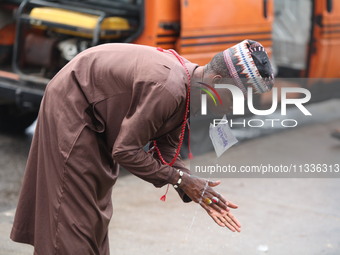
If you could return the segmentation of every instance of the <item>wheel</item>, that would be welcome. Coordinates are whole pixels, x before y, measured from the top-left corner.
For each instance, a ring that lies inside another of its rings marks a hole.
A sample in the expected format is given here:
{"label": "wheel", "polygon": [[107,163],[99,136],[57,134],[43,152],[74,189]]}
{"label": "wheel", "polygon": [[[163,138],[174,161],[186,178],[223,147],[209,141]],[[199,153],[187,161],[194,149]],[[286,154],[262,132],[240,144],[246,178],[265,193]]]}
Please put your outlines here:
{"label": "wheel", "polygon": [[17,133],[21,133],[34,122],[37,117],[37,111],[31,110],[27,110],[18,108],[16,105],[0,105],[0,131],[2,132]]}

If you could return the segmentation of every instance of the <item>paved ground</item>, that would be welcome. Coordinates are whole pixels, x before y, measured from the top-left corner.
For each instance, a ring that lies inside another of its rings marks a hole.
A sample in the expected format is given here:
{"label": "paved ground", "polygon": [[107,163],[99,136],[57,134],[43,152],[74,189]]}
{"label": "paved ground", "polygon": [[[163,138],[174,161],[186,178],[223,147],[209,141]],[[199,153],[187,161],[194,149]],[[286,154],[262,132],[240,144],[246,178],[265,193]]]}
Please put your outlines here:
{"label": "paved ground", "polygon": [[16,203],[18,193],[20,188],[21,180],[26,162],[27,157],[30,145],[31,137],[30,135],[23,135],[17,136],[0,134],[0,211],[13,207]]}
{"label": "paved ground", "polygon": [[[172,189],[165,204],[158,199],[164,193],[164,189],[157,189],[131,175],[124,175],[118,181],[113,192],[114,215],[110,225],[110,241],[112,254],[128,255],[141,254],[174,254],[178,255],[195,254],[212,254],[216,255],[235,254],[311,254],[340,254],[340,179],[291,178],[281,179],[258,178],[224,179],[218,190],[231,200],[238,203],[240,207],[235,213],[243,225],[241,233],[233,233],[214,225],[213,221],[195,204],[182,204]],[[340,142],[329,137],[330,130],[340,126],[340,119],[323,123],[315,124],[245,142],[231,149],[223,158],[224,164],[235,164],[243,160],[246,155],[261,155],[261,149],[266,148],[266,156],[276,159],[284,155],[283,159],[288,163],[295,158],[300,157],[307,160],[327,160],[340,163]],[[2,208],[0,215],[0,255],[21,254],[32,254],[32,247],[11,242],[8,237],[12,222],[17,196],[18,185],[29,143],[29,138],[11,138],[2,135],[0,149],[7,144],[6,149],[1,151],[0,169],[1,177],[1,189],[1,193]],[[201,157],[214,157],[212,152]],[[3,157],[12,154],[12,158]],[[9,167],[12,171],[8,172]]]}

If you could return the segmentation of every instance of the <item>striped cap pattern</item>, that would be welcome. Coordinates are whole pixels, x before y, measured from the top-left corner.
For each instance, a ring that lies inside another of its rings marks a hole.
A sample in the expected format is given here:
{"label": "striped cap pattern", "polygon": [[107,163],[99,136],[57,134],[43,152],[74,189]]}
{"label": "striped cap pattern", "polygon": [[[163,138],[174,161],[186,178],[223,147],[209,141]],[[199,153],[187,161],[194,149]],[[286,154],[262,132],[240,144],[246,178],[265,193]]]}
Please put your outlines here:
{"label": "striped cap pattern", "polygon": [[247,92],[247,88],[252,87],[254,93],[258,94],[270,91],[274,84],[274,76],[270,62],[267,54],[263,46],[259,43],[254,41],[249,40],[245,40],[240,43],[230,48],[226,49],[223,53],[225,62],[230,75],[234,81],[236,86],[238,86],[242,91],[245,95]]}

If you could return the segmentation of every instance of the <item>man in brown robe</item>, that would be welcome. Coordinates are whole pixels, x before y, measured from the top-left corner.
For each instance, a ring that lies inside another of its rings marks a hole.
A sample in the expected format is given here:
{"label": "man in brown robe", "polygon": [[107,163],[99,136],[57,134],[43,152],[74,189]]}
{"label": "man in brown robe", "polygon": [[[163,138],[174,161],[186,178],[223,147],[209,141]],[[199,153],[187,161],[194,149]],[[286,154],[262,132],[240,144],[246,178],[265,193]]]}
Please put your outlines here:
{"label": "man in brown robe", "polygon": [[[155,139],[164,158],[169,162],[175,154],[179,139],[185,108],[188,80],[185,70],[174,54],[160,51],[152,47],[128,44],[106,44],[91,48],[81,53],[66,65],[49,83],[42,101],[36,128],[30,151],[21,192],[11,235],[12,240],[33,245],[35,249],[34,254],[44,255],[55,254],[102,254],[109,254],[108,225],[112,214],[111,191],[118,175],[118,164],[138,177],[159,187],[169,184],[175,184],[182,180],[177,190],[184,202],[194,201],[199,202],[206,184],[205,180],[191,176],[179,158],[173,166],[163,165],[157,156],[146,152],[142,148],[150,141]],[[220,182],[210,182],[203,197],[219,197],[220,201],[211,205],[201,203],[210,215],[219,225],[228,227],[233,231],[240,231],[240,225],[227,208],[238,208],[235,204],[228,202],[211,188]],[[192,63],[184,61],[193,81],[198,80],[211,84],[217,76]],[[186,172],[182,177],[177,169]]]}

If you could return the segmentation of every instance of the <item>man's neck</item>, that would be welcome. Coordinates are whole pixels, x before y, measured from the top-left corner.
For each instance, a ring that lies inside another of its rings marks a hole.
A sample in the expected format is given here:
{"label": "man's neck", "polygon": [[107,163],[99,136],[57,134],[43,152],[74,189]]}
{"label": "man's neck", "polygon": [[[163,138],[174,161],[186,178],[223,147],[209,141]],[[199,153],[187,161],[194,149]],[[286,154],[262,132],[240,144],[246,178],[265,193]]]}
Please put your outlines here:
{"label": "man's neck", "polygon": [[203,82],[205,66],[198,66],[194,71],[191,81],[191,96],[190,111],[190,115],[192,115],[194,116],[198,114],[200,110],[200,96],[201,94],[199,89],[195,88],[196,86],[197,88],[198,84],[197,82]]}
{"label": "man's neck", "polygon": [[196,68],[193,73],[192,77],[191,81],[192,79],[192,84],[190,85],[194,86],[196,82],[202,82],[203,80],[205,66],[200,66]]}

